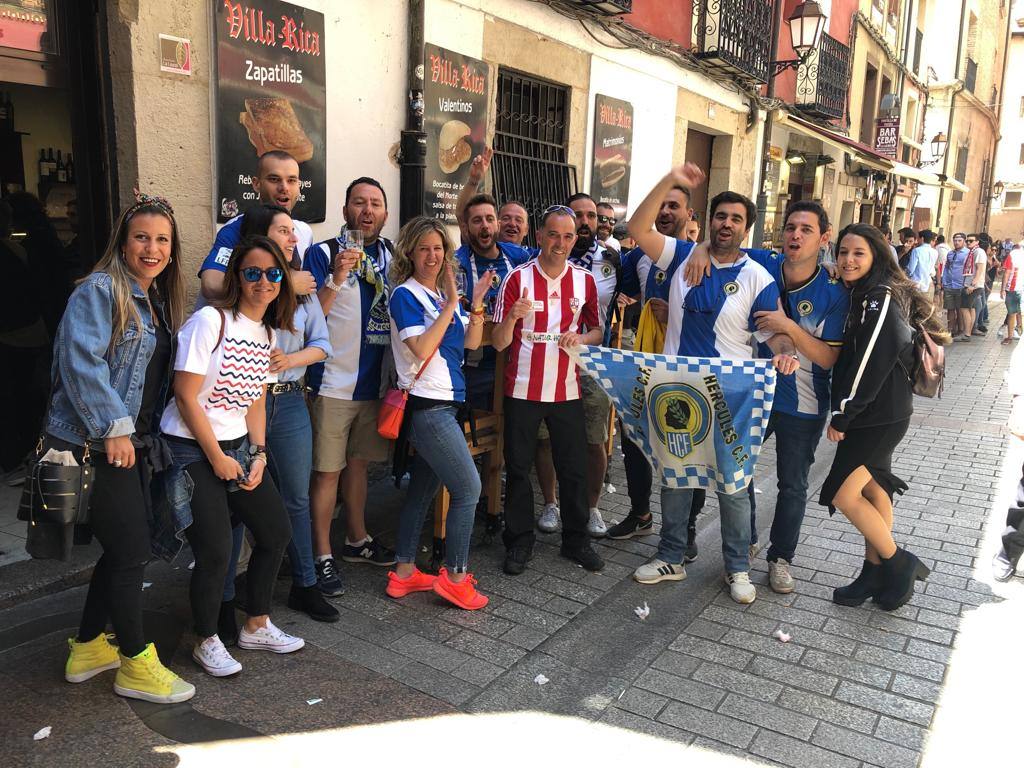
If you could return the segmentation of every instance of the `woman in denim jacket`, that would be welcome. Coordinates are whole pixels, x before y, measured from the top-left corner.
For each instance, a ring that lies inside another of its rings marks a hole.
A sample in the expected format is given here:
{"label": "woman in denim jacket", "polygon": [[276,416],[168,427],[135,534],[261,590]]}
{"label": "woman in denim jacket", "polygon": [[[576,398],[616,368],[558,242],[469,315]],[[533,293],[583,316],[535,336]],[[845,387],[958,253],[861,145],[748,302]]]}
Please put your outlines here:
{"label": "woman in denim jacket", "polygon": [[[161,665],[154,645],[143,640],[142,585],[144,568],[151,554],[148,521],[148,450],[167,391],[174,335],[183,320],[185,293],[180,266],[180,241],[173,211],[166,201],[144,195],[121,216],[102,259],[71,295],[57,332],[52,372],[53,394],[46,425],[47,447],[70,451],[82,462],[86,447],[94,456],[94,487],[90,496],[89,526],[104,550],[93,571],[77,637],[72,639],[64,677],[71,683],[83,682],[103,671],[118,668],[113,687],[119,695],[160,703],[182,702],[194,696],[195,688]],[[105,631],[109,619],[115,631],[119,647],[111,646]]]}
{"label": "woman in denim jacket", "polygon": [[[333,622],[341,618],[338,610],[329,604],[317,587],[312,547],[309,499],[310,474],[312,467],[312,427],[305,399],[304,375],[307,366],[328,358],[331,349],[325,316],[315,292],[298,297],[294,319],[295,333],[280,328],[276,334],[276,346],[271,353],[271,372],[278,374],[277,383],[269,386],[266,405],[268,467],[290,517],[292,537],[287,550],[292,577],[288,606],[320,621]],[[245,213],[240,230],[240,236],[265,235],[278,244],[294,270],[302,269],[302,255],[295,252],[298,241],[291,216],[284,207],[262,204],[250,207]],[[243,525],[234,528],[232,556],[229,563],[218,623],[218,635],[228,647],[235,642],[238,634],[234,608],[235,586],[234,582],[242,541]]]}

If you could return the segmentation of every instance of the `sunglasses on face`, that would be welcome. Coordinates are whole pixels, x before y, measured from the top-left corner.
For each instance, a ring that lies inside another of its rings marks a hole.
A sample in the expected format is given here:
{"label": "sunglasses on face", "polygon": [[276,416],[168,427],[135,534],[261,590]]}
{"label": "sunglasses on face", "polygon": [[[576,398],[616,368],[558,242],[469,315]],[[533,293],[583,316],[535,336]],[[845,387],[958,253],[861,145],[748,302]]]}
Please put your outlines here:
{"label": "sunglasses on face", "polygon": [[616,218],[610,216],[598,214],[597,219],[598,223],[605,224],[609,224],[613,225],[617,222]]}
{"label": "sunglasses on face", "polygon": [[252,283],[258,282],[265,275],[269,283],[277,284],[281,282],[285,271],[279,267],[272,267],[265,270],[258,267],[248,267],[241,270],[241,274],[246,281]]}

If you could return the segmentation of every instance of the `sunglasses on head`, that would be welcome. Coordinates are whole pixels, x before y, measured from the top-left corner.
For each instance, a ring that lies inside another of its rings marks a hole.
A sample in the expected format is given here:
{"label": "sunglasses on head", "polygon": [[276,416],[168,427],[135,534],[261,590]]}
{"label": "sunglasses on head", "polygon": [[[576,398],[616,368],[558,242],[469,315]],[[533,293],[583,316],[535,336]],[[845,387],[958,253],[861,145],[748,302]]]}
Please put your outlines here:
{"label": "sunglasses on head", "polygon": [[542,217],[546,217],[547,215],[555,213],[563,214],[575,217],[575,212],[569,207],[562,205],[552,205],[543,211]]}
{"label": "sunglasses on head", "polygon": [[259,282],[261,278],[265,275],[268,282],[276,284],[281,282],[285,271],[279,267],[272,267],[265,270],[261,268],[253,266],[242,269],[241,274],[247,282],[254,283]]}
{"label": "sunglasses on head", "polygon": [[610,224],[614,225],[617,221],[615,217],[604,215],[598,214],[597,219],[598,223],[605,224]]}

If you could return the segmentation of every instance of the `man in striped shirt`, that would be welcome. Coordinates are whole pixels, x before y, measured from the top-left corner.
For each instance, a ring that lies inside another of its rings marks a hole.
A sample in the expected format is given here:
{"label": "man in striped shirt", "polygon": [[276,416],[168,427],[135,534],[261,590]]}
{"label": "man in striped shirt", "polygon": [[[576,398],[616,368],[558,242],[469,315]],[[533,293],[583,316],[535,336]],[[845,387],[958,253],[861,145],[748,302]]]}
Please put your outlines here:
{"label": "man in striped shirt", "polygon": [[586,440],[579,374],[567,350],[579,344],[600,345],[603,334],[599,319],[597,286],[592,273],[567,261],[577,237],[574,211],[564,206],[553,206],[543,213],[537,229],[541,252],[536,259],[513,269],[505,279],[494,309],[492,343],[496,350],[508,350],[505,371],[505,428],[504,451],[506,466],[505,525],[503,537],[507,551],[504,569],[510,575],[522,574],[532,554],[534,539],[533,493],[530,478],[540,422],[547,424],[551,439],[556,473],[561,493],[562,535],[561,555],[594,572],[604,568],[603,560],[590,546],[587,531],[586,463],[584,447]]}

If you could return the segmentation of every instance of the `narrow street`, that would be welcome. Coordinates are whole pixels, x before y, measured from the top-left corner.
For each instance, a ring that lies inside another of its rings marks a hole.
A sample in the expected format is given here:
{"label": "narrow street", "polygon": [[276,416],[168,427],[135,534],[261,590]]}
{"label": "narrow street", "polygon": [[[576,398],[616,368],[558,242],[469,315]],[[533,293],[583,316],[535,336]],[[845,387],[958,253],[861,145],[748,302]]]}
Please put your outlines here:
{"label": "narrow street", "polygon": [[[279,580],[275,618],[282,627],[307,639],[305,650],[287,658],[239,650],[243,673],[220,681],[203,675],[190,658],[187,593],[188,561],[151,565],[146,574],[147,633],[176,672],[198,685],[194,700],[165,708],[121,699],[111,693],[112,672],[73,687],[62,680],[67,637],[73,634],[85,587],[41,594],[55,587],[37,584],[18,596],[15,582],[27,582],[47,564],[22,562],[0,568],[6,608],[0,615],[0,685],[3,691],[2,740],[8,765],[92,766],[101,748],[106,763],[146,766],[222,764],[231,759],[284,766],[367,748],[385,751],[388,761],[427,759],[434,743],[443,759],[447,737],[498,763],[553,762],[553,754],[601,764],[663,756],[697,765],[774,764],[803,767],[995,765],[1004,746],[1022,681],[1002,668],[1024,630],[1024,585],[1018,577],[1006,585],[992,582],[989,565],[1024,446],[1004,432],[1008,407],[1002,376],[1011,351],[991,335],[950,348],[947,386],[942,400],[920,400],[894,470],[912,486],[896,507],[897,540],[917,553],[933,572],[908,605],[890,615],[873,607],[843,608],[830,602],[831,588],[850,579],[862,561],[860,538],[847,522],[810,503],[794,570],[798,588],[788,596],[770,591],[763,554],[754,563],[758,600],[747,607],[733,603],[721,579],[717,514],[711,502],[700,521],[700,554],[684,582],[642,587],[630,578],[631,570],[655,551],[656,538],[599,544],[609,566],[596,576],[557,557],[558,537],[545,535],[527,572],[516,579],[501,574],[501,546],[474,538],[474,570],[491,604],[472,615],[441,605],[429,592],[396,602],[384,596],[385,570],[346,565],[341,622],[321,625],[285,608],[287,580]],[[757,471],[759,532],[764,541],[774,505],[774,443],[769,443]],[[375,518],[390,539],[400,494],[384,479],[370,491]],[[611,474],[618,491],[602,500],[605,519],[618,519],[629,507],[618,456]],[[828,470],[833,448],[824,441],[812,471],[812,498]],[[499,753],[511,729],[530,730]],[[633,610],[647,603],[651,614],[641,622]],[[48,739],[31,739],[44,725],[53,727]],[[793,636],[787,644],[772,636],[778,628]],[[993,302],[993,329],[1005,311]]]}

